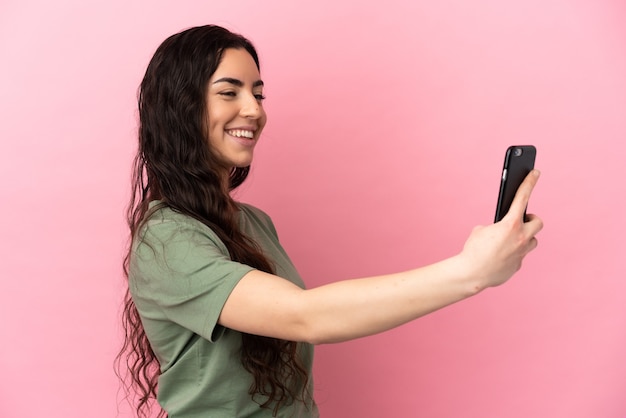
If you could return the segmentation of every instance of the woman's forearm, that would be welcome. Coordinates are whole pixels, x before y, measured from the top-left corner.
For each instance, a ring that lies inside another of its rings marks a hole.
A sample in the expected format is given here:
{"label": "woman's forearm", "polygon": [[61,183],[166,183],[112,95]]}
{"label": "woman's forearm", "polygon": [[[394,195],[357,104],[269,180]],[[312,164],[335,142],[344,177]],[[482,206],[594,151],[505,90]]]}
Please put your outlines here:
{"label": "woman's forearm", "polygon": [[255,270],[248,273],[234,289],[220,316],[220,324],[244,332],[291,340],[305,341],[315,344],[339,342],[374,334],[390,329],[478,293],[484,286],[476,275],[472,274],[458,255],[440,262],[414,270],[380,276],[340,281],[308,290],[302,290],[287,280]]}
{"label": "woman's forearm", "polygon": [[310,342],[318,344],[339,342],[374,334],[388,330],[478,293],[482,289],[479,279],[471,276],[463,266],[459,257],[453,257],[443,261],[417,269],[399,273],[374,277],[342,281],[305,291],[301,295],[303,310],[302,314],[308,323],[307,328]]}
{"label": "woman's forearm", "polygon": [[302,290],[287,280],[255,270],[245,275],[233,290],[223,308],[219,321],[222,325],[244,332],[289,340],[325,343],[342,341],[382,332],[412,320],[475,294],[487,287],[497,286],[507,281],[521,267],[524,257],[537,246],[536,234],[544,227],[540,218],[528,213],[525,223],[523,215],[532,190],[538,179],[538,172],[533,171],[522,184],[507,216],[497,224],[475,227],[458,255],[428,266],[400,273],[337,282],[309,290]]}

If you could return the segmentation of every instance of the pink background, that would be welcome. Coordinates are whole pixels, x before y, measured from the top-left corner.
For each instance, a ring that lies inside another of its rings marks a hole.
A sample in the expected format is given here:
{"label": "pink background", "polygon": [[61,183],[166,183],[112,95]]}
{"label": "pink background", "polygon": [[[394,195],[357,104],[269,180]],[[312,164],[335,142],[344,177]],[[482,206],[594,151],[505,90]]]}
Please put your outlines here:
{"label": "pink background", "polygon": [[324,418],[359,417],[626,417],[626,221],[624,160],[626,151],[626,6],[619,0],[429,1],[365,2],[191,1],[128,1],[2,0],[0,7],[0,150],[1,202],[0,417],[129,417],[128,407],[119,399],[111,362],[119,346],[119,305],[123,287],[120,262],[125,249],[126,231],[122,216],[128,195],[130,164],[136,136],[135,92],[153,50],[167,36],[191,25],[220,23],[251,38],[260,50],[269,121],[250,178],[238,195],[272,214],[283,242],[310,287],[346,278],[410,269],[457,253],[473,225],[492,221],[504,149],[510,144],[535,143],[542,177],[529,207],[546,221],[539,247],[512,282],[396,330],[352,342],[318,347],[315,369],[317,399]]}

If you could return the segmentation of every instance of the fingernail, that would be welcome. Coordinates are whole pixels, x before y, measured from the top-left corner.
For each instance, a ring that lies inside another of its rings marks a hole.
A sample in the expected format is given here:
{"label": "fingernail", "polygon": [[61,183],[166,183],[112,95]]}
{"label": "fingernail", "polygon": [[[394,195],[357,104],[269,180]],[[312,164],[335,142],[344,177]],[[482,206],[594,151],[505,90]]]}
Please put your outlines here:
{"label": "fingernail", "polygon": [[539,177],[541,173],[539,170],[535,169],[534,168],[533,173],[535,177]]}

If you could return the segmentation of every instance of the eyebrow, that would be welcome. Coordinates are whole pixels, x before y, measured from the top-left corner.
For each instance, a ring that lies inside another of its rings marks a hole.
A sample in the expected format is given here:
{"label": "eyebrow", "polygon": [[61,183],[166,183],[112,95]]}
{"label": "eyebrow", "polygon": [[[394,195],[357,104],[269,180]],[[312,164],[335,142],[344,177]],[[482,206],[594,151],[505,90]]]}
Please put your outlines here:
{"label": "eyebrow", "polygon": [[[224,82],[232,84],[238,87],[243,87],[244,83],[242,81],[235,78],[227,77],[223,77],[213,82],[212,84],[216,84],[222,82]],[[252,85],[252,87],[264,86],[264,82],[261,80],[256,80]]]}

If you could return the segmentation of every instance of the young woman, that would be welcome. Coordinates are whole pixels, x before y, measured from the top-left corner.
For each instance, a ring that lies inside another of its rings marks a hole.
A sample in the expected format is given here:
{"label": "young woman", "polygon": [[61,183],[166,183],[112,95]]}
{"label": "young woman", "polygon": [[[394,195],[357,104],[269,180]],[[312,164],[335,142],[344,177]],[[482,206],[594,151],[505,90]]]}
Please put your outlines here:
{"label": "young woman", "polygon": [[128,213],[132,244],[124,264],[129,283],[124,312],[125,344],[119,357],[128,367],[129,384],[138,391],[137,413],[144,416],[154,396],[168,417],[317,417],[311,375],[313,345],[349,340],[385,331],[507,281],[520,267],[524,257],[538,245],[535,236],[542,228],[541,219],[530,214],[524,224],[522,217],[539,172],[533,171],[520,188],[508,216],[500,223],[474,229],[460,254],[432,265],[390,275],[342,281],[308,290],[280,244],[270,218],[257,208],[233,200],[229,193],[246,179],[256,146],[266,121],[258,56],[251,42],[218,26],[202,26],[173,35],[158,48],[147,69],[139,94],[139,147],[134,168],[134,193]]}

